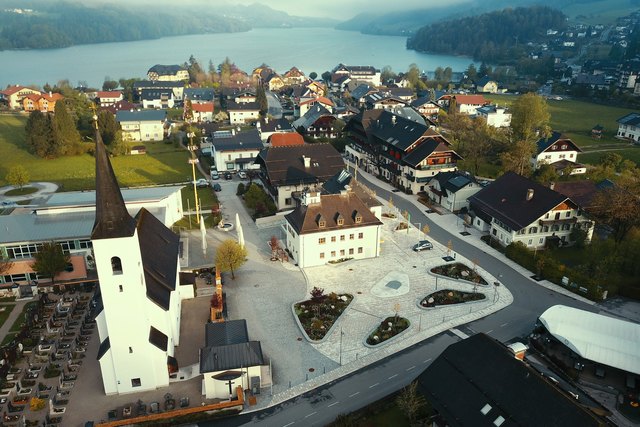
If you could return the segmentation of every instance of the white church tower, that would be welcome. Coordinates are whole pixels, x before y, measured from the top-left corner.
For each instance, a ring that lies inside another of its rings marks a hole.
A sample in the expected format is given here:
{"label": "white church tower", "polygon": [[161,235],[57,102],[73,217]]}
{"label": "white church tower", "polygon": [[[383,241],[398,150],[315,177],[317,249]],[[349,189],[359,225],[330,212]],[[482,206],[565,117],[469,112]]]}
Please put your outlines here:
{"label": "white church tower", "polygon": [[91,237],[98,275],[103,308],[96,318],[101,344],[97,353],[106,395],[152,390],[169,385],[169,374],[177,370],[177,361],[173,358],[174,348],[179,342],[181,298],[179,294],[179,264],[178,259],[179,237],[145,209],[141,209],[134,219],[127,210],[100,134],[96,129],[96,217]]}

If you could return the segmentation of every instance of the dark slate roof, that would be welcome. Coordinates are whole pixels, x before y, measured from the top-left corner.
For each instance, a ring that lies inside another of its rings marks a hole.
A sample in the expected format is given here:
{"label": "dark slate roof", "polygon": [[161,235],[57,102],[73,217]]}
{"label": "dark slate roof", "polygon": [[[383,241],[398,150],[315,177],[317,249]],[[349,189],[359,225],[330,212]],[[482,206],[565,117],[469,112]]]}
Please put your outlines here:
{"label": "dark slate roof", "polygon": [[393,96],[398,97],[402,97],[413,96],[414,92],[412,88],[398,87],[396,88],[389,88],[389,93]]}
{"label": "dark slate roof", "polygon": [[415,168],[425,159],[435,152],[452,152],[458,159],[462,158],[454,152],[447,141],[439,135],[433,135],[435,136],[430,136],[423,140],[419,145],[404,156],[403,161],[407,164]]}
{"label": "dark slate roof", "polygon": [[426,104],[433,103],[435,107],[436,106],[439,107],[437,103],[435,101],[431,100],[430,96],[425,96],[415,100],[410,103],[410,106],[416,108],[420,107]]}
{"label": "dark slate roof", "polygon": [[488,76],[485,76],[478,80],[479,81],[475,84],[478,86],[484,86],[491,81],[495,81]]}
{"label": "dark slate roof", "polygon": [[100,344],[97,356],[97,360],[100,360],[105,353],[110,349],[110,341],[108,336],[104,341]]}
{"label": "dark slate roof", "polygon": [[[418,389],[451,427],[471,426],[478,427],[495,427],[494,422],[500,417],[505,419],[503,426],[560,427],[577,426],[586,427],[606,425],[587,409],[583,407],[574,399],[557,388],[526,363],[516,359],[510,351],[499,342],[484,334],[477,334],[451,345],[426,369],[418,376]],[[484,415],[482,409],[488,411]]]}
{"label": "dark slate roof", "polygon": [[328,116],[334,117],[325,107],[320,104],[316,104],[309,109],[304,115],[293,122],[293,126],[296,130],[300,127],[304,128],[305,130],[312,126],[317,120],[323,117]]}
{"label": "dark slate roof", "polygon": [[371,91],[377,91],[374,87],[367,84],[362,84],[358,86],[350,93],[352,98],[357,100],[364,97],[366,95]]}
{"label": "dark slate roof", "polygon": [[640,125],[640,114],[633,112],[635,113],[630,113],[622,117],[617,120],[617,123],[625,125],[636,126]]}
{"label": "dark slate roof", "polygon": [[137,90],[152,88],[177,88],[184,87],[184,81],[170,81],[148,80],[141,80],[133,83],[133,88]]}
{"label": "dark slate roof", "polygon": [[353,178],[349,171],[343,170],[324,183],[322,189],[324,194],[339,194],[349,186],[351,189],[365,204],[369,208],[382,205],[382,204],[369,189],[361,184]]}
{"label": "dark slate roof", "polygon": [[[298,234],[305,234],[317,232],[324,232],[332,230],[346,230],[355,228],[382,224],[380,220],[376,217],[359,197],[353,192],[348,192],[345,194],[338,194],[320,195],[320,203],[312,203],[307,206],[301,204],[285,217]],[[321,228],[318,221],[321,216],[325,221],[325,226]],[[362,219],[360,223],[356,223],[356,213],[361,215]],[[338,225],[337,219],[340,216],[344,221],[343,225]]]}
{"label": "dark slate roof", "polygon": [[186,70],[185,68],[179,65],[166,65],[156,64],[148,70],[148,73],[154,72],[161,76],[166,75],[175,75],[179,71]]}
{"label": "dark slate roof", "polygon": [[595,74],[597,75],[581,73],[576,76],[575,80],[575,84],[594,85],[605,85],[606,83],[604,74]]}
{"label": "dark slate roof", "polygon": [[558,132],[553,131],[549,138],[543,138],[537,141],[538,154],[542,153],[551,147],[555,143],[559,141],[565,142],[575,149],[575,151],[582,152],[580,148],[568,138],[564,137]]}
{"label": "dark slate roof", "polygon": [[215,97],[215,93],[213,88],[184,88],[183,95],[184,99],[188,99],[194,101],[199,101],[212,102]]}
{"label": "dark slate roof", "polygon": [[168,337],[164,333],[157,329],[152,326],[150,327],[149,342],[161,350],[166,351],[168,347]]}
{"label": "dark slate roof", "polygon": [[264,365],[264,358],[262,352],[260,341],[250,341],[246,343],[206,347],[200,349],[200,373],[217,372],[232,369],[236,369]]}
{"label": "dark slate roof", "polygon": [[396,148],[404,151],[427,133],[429,129],[426,125],[420,124],[401,116],[396,115],[388,111],[382,111],[378,119],[369,121],[369,126],[367,131],[377,138]]}
{"label": "dark slate roof", "polygon": [[239,132],[229,137],[214,138],[212,141],[216,151],[224,152],[229,151],[262,150],[263,146],[259,133],[256,129],[252,129],[244,132]]}
{"label": "dark slate roof", "polygon": [[122,110],[116,112],[116,119],[118,122],[129,121],[164,121],[166,117],[166,110],[136,110],[132,111]]}
{"label": "dark slate roof", "polygon": [[96,213],[95,220],[91,236],[91,240],[101,239],[127,237],[133,236],[135,231],[135,221],[129,214],[125,204],[116,178],[105,147],[102,140],[100,132],[97,129],[95,133],[96,143],[95,157],[96,161]]}
{"label": "dark slate roof", "polygon": [[[262,165],[266,170],[267,177],[272,185],[294,185],[304,183],[310,183],[325,182],[344,168],[344,161],[339,152],[330,143],[316,143],[294,146],[272,147],[265,148],[261,151],[256,161]],[[310,158],[310,168],[304,168],[303,156]]]}
{"label": "dark slate roof", "polygon": [[581,180],[579,181],[563,181],[555,183],[554,190],[566,196],[583,208],[588,208],[591,204],[595,196],[600,189],[598,188],[597,183],[590,180]]}
{"label": "dark slate roof", "polygon": [[162,98],[162,96],[166,96],[170,99],[173,98],[173,91],[170,89],[142,89],[140,97],[141,100],[146,100],[150,101],[154,100],[158,100]]}
{"label": "dark slate roof", "polygon": [[234,101],[228,101],[227,104],[227,110],[230,111],[256,111],[260,110],[260,106],[258,102],[238,103]]}
{"label": "dark slate roof", "polygon": [[245,319],[241,319],[237,320],[234,320],[222,322],[210,323],[205,324],[205,347],[211,347],[244,343],[249,342],[247,326]]}
{"label": "dark slate roof", "polygon": [[[528,226],[555,207],[566,201],[573,204],[567,197],[536,182],[513,172],[508,172],[468,199],[477,209],[481,209],[486,214],[501,221],[512,229],[516,231]],[[535,191],[531,200],[526,199],[529,188]]]}
{"label": "dark slate roof", "polygon": [[450,171],[446,172],[440,172],[433,177],[432,180],[436,180],[439,182],[440,188],[445,194],[448,192],[455,193],[469,184],[476,181],[473,177],[458,171]]}
{"label": "dark slate roof", "polygon": [[288,131],[293,129],[291,123],[287,120],[283,118],[277,119],[272,119],[262,118],[259,123],[260,123],[260,131],[264,132]]}
{"label": "dark slate roof", "polygon": [[165,310],[169,310],[171,292],[175,290],[178,266],[179,236],[174,233],[143,207],[136,216],[139,245],[140,247],[145,279],[147,297]]}

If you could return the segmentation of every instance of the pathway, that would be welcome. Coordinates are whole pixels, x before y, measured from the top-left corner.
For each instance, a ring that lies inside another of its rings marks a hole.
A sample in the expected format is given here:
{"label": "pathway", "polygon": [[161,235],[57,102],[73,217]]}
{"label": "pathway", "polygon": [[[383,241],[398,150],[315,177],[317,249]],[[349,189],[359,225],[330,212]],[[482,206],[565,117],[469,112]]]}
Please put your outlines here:
{"label": "pathway", "polygon": [[29,302],[34,300],[22,300],[20,301],[16,301],[15,306],[3,325],[0,328],[0,342],[4,339],[9,332],[14,323],[20,315],[25,305]]}

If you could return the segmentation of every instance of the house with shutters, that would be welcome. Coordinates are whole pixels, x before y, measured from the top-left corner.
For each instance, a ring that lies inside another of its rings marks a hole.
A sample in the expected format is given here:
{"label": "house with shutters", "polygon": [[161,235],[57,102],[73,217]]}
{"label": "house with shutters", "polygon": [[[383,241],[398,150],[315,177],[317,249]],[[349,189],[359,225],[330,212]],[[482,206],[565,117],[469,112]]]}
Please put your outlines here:
{"label": "house with shutters", "polygon": [[129,141],[162,141],[164,138],[164,125],[166,118],[166,110],[122,110],[116,112],[116,120],[120,125],[122,130],[123,138]]}
{"label": "house with shutters", "polygon": [[425,189],[425,192],[429,198],[451,212],[458,212],[463,209],[467,209],[469,205],[468,198],[482,189],[482,187],[470,173],[457,171],[440,172],[431,179]]}
{"label": "house with shutters", "polygon": [[301,84],[307,81],[307,77],[298,68],[294,66],[289,70],[285,73],[284,73],[282,77],[286,85],[294,85]]}
{"label": "house with shutters", "polygon": [[55,111],[55,107],[57,102],[63,100],[64,96],[58,93],[53,93],[49,92],[48,94],[44,93],[40,94],[29,94],[24,97],[22,101],[23,105],[23,110],[26,112],[30,112],[38,110],[44,113],[51,113]]}
{"label": "house with shutters", "polygon": [[339,136],[335,123],[338,118],[323,106],[318,104],[309,110],[301,117],[293,122],[293,128],[303,135],[316,139],[319,138],[335,138]]}
{"label": "house with shutters", "polygon": [[586,166],[577,162],[577,154],[583,152],[571,139],[564,137],[558,132],[553,132],[550,137],[541,139],[537,141],[537,150],[531,158],[531,164],[534,169],[538,169],[544,164],[549,164],[554,167],[560,176],[568,172],[571,175],[582,174],[586,172]]}
{"label": "house with shutters", "polygon": [[411,102],[410,106],[423,116],[433,122],[437,122],[438,120],[439,112],[441,107],[434,101],[428,96],[419,98]]}
{"label": "house with shutters", "polygon": [[350,162],[355,163],[362,169],[375,175],[381,176],[395,186],[408,192],[415,193],[425,191],[427,183],[439,172],[453,171],[457,169],[457,161],[463,158],[454,151],[449,141],[429,126],[414,121],[386,110],[367,110],[353,117],[345,127],[351,141],[346,148],[346,155]]}
{"label": "house with shutters", "polygon": [[307,190],[314,191],[320,191],[322,184],[344,169],[344,162],[342,156],[331,144],[325,143],[310,144],[264,148],[259,154],[255,162],[260,168],[260,176],[266,191],[271,196],[279,210],[290,209],[296,207],[296,199],[300,199],[303,192]]}
{"label": "house with shutters", "polygon": [[347,188],[338,194],[322,194],[318,191],[304,191],[301,196],[300,204],[290,213],[285,216],[285,225],[286,247],[301,268],[317,266],[342,259],[361,259],[378,257],[380,253],[380,243],[382,223],[358,196]]}
{"label": "house with shutters", "polygon": [[115,104],[123,100],[123,96],[122,91],[97,91],[94,99],[97,104],[102,108],[110,106]]}
{"label": "house with shutters", "polygon": [[632,112],[622,117],[617,120],[618,126],[618,130],[616,134],[616,138],[631,140],[636,144],[640,144],[640,113]]}
{"label": "house with shutters", "polygon": [[258,131],[254,129],[242,132],[237,132],[233,128],[230,133],[220,134],[214,134],[211,140],[211,148],[213,160],[215,165],[220,172],[228,171],[233,172],[259,168],[254,163],[258,154],[263,148],[263,144],[260,138]]}
{"label": "house with shutters", "polygon": [[493,240],[505,246],[515,242],[520,242],[530,249],[542,248],[546,245],[562,246],[572,244],[571,237],[572,231],[577,228],[586,232],[587,241],[591,240],[595,223],[587,216],[579,205],[568,197],[530,179],[512,172],[508,172],[469,198],[469,209],[473,227],[488,233]]}
{"label": "house with shutters", "polygon": [[23,108],[22,100],[26,96],[30,94],[38,95],[42,93],[41,91],[18,85],[14,85],[16,86],[11,86],[1,91],[0,92],[0,97],[4,99],[10,109],[19,109]]}
{"label": "house with shutters", "polygon": [[499,89],[498,88],[498,83],[492,79],[488,76],[484,76],[475,83],[477,93],[498,93]]}
{"label": "house with shutters", "polygon": [[156,64],[148,70],[147,76],[149,80],[156,81],[176,81],[181,82],[189,79],[189,74],[187,69],[179,65],[164,65]]}
{"label": "house with shutters", "polygon": [[299,99],[297,115],[299,117],[303,116],[311,109],[315,106],[319,105],[323,107],[331,113],[333,112],[335,105],[331,100],[325,97],[322,96],[318,97],[303,98]]}
{"label": "house with shutters", "polygon": [[173,91],[169,89],[143,89],[140,94],[140,98],[143,108],[148,109],[167,109],[175,107],[176,102]]}
{"label": "house with shutters", "polygon": [[146,391],[168,386],[170,375],[177,373],[179,366],[175,357],[175,348],[180,342],[181,300],[193,297],[193,284],[181,285],[179,258],[180,245],[179,237],[143,207],[134,218],[129,215],[105,147],[96,130],[96,208],[91,240],[99,282],[100,303],[96,320],[100,343],[97,354],[105,395],[112,395]]}

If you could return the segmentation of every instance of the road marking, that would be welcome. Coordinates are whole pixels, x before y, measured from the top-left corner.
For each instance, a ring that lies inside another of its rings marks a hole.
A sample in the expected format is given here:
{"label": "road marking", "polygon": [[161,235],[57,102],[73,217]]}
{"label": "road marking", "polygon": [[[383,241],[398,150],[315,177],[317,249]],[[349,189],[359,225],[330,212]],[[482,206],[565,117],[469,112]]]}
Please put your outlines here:
{"label": "road marking", "polygon": [[371,388],[375,387],[379,385],[379,383],[376,383],[368,387]]}
{"label": "road marking", "polygon": [[488,331],[487,330],[486,334],[491,334],[489,333],[493,332],[493,329]]}
{"label": "road marking", "polygon": [[359,394],[361,392],[356,392],[350,395],[349,396],[349,397],[353,397]]}
{"label": "road marking", "polygon": [[309,414],[304,417],[305,419],[314,415],[318,413],[317,412],[313,412]]}
{"label": "road marking", "polygon": [[414,366],[407,368],[406,371],[409,371],[415,368],[415,364]]}
{"label": "road marking", "polygon": [[425,364],[432,360],[432,358],[430,358],[423,361],[424,364],[425,362]]}
{"label": "road marking", "polygon": [[291,422],[287,424],[282,427],[287,427],[292,425],[296,422]]}
{"label": "road marking", "polygon": [[389,380],[394,378],[398,376],[398,374],[395,374],[389,377],[388,378]]}
{"label": "road marking", "polygon": [[337,401],[333,403],[328,405],[327,407],[331,407],[339,403],[339,401]]}
{"label": "road marking", "polygon": [[503,327],[509,324],[507,323],[509,322],[505,323],[499,326]]}

